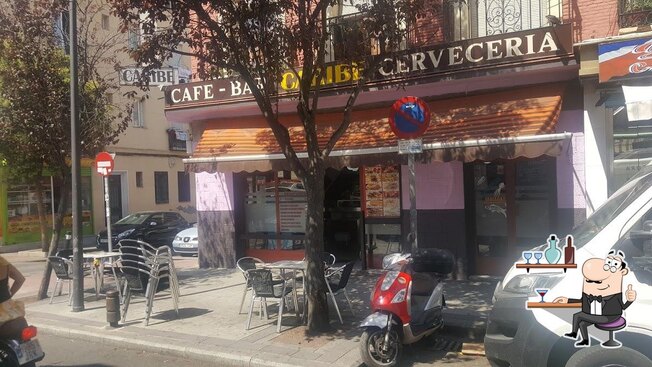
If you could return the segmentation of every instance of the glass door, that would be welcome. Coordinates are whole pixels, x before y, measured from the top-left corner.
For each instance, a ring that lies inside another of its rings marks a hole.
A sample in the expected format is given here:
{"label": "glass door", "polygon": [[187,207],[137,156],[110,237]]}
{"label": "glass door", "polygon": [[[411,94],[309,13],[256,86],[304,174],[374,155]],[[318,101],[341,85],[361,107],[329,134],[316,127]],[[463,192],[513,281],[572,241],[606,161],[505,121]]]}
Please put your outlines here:
{"label": "glass door", "polygon": [[506,255],[509,241],[508,209],[507,205],[506,164],[502,162],[475,162],[473,166],[473,192],[475,217],[474,230],[475,228],[474,248],[476,256],[476,272],[482,274],[493,273],[492,269],[496,268],[496,263]]}
{"label": "glass door", "polygon": [[470,218],[470,240],[475,257],[476,273],[502,275],[519,257],[521,252],[543,243],[556,226],[553,222],[556,206],[556,179],[554,158],[540,157],[535,159],[522,159],[506,161],[480,162],[472,162],[472,183],[467,181],[467,194],[470,194],[474,204],[467,218]]}

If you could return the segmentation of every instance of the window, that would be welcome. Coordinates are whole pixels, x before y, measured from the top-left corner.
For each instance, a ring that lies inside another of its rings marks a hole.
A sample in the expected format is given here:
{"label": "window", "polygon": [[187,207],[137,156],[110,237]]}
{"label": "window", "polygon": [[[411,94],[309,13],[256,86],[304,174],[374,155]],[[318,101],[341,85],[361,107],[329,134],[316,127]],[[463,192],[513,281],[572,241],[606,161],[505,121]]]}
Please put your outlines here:
{"label": "window", "polygon": [[128,48],[132,50],[137,48],[140,44],[141,39],[140,38],[140,28],[136,27],[133,27],[128,30]]}
{"label": "window", "polygon": [[551,15],[561,19],[561,0],[533,0],[529,1],[513,0],[496,1],[490,0],[453,0],[449,2],[449,11],[452,21],[451,34],[452,40],[458,40],[481,37],[544,27],[550,25],[547,16]]}
{"label": "window", "polygon": [[102,25],[102,29],[107,30],[109,29],[109,16],[105,14],[102,14],[101,25]]}
{"label": "window", "polygon": [[63,48],[66,54],[69,54],[70,50],[69,49],[69,15],[68,11],[62,11],[55,21],[55,25],[54,28],[55,32],[55,36],[58,41],[59,45]]}
{"label": "window", "polygon": [[155,204],[165,204],[169,203],[168,180],[168,172],[154,172],[155,186]]}
{"label": "window", "polygon": [[189,173],[183,172],[177,172],[178,180],[178,202],[190,202],[190,177]]}
{"label": "window", "polygon": [[140,128],[144,128],[144,102],[141,98],[141,100],[138,100],[134,103],[131,117],[132,121],[132,127]]}
{"label": "window", "polygon": [[143,187],[143,173],[139,171],[137,172],[136,173],[136,187],[141,188]]}

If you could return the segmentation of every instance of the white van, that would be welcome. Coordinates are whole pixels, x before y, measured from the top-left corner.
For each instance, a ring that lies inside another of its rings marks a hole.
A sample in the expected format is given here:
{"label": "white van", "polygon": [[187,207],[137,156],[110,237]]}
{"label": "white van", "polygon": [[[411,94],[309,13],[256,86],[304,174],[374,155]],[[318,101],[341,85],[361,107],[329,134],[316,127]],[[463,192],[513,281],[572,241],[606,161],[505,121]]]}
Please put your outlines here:
{"label": "white van", "polygon": [[[652,367],[652,164],[642,169],[584,222],[572,231],[576,248],[575,261],[578,265],[578,269],[569,269],[566,274],[561,270],[540,272],[536,269],[524,270],[513,267],[496,287],[493,308],[488,320],[485,341],[486,356],[493,367],[597,367],[601,366]],[[620,348],[608,349],[599,344],[608,339],[608,332],[589,327],[591,347],[586,348],[576,348],[573,341],[562,336],[571,331],[572,315],[579,310],[544,308],[526,309],[526,302],[541,300],[534,290],[540,288],[550,289],[544,298],[550,302],[559,296],[581,298],[583,279],[581,268],[584,261],[594,257],[605,258],[611,249],[621,250],[626,254],[625,261],[631,270],[623,279],[623,290],[631,283],[638,296],[633,304],[622,313],[627,325],[624,329],[615,333],[615,339],[623,344]],[[565,238],[565,234],[557,233],[561,239]],[[543,245],[534,250],[544,250]]]}

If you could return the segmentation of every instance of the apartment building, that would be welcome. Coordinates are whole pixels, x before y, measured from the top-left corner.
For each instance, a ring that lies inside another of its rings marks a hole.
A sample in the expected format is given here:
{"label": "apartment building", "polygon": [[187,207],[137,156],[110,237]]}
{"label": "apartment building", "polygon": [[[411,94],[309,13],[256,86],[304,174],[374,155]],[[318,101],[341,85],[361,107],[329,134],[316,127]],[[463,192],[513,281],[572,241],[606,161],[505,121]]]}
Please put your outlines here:
{"label": "apartment building", "polygon": [[[164,94],[161,89],[167,85],[183,83],[190,79],[190,59],[177,56],[171,59],[160,68],[146,75],[137,67],[127,52],[137,47],[143,39],[140,29],[136,27],[118,35],[122,40],[116,59],[118,70],[111,70],[115,76],[115,82],[120,85],[119,93],[115,93],[112,97],[116,106],[122,106],[134,102],[130,123],[117,144],[106,147],[105,151],[114,154],[115,167],[108,179],[112,223],[133,212],[153,210],[170,210],[179,212],[190,222],[196,222],[194,179],[193,174],[186,171],[181,160],[188,156],[187,145],[193,138],[186,126],[168,121],[164,115]],[[93,214],[95,231],[105,228],[104,195],[102,176],[92,174],[93,196]],[[108,6],[101,6],[101,16],[97,17],[103,31],[113,34],[119,33],[119,20],[111,15]],[[133,85],[143,78],[148,78],[150,83],[149,91],[143,91]],[[124,97],[130,92],[135,92],[136,98]]]}

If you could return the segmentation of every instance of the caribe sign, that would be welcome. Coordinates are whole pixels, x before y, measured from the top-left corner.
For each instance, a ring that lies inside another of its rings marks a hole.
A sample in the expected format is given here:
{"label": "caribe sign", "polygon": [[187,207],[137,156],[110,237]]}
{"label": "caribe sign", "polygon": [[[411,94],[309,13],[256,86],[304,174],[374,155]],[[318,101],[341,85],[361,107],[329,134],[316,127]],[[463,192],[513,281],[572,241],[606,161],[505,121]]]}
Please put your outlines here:
{"label": "caribe sign", "polygon": [[599,82],[605,82],[626,77],[641,76],[652,72],[652,39],[645,38],[612,43],[602,44],[598,45],[599,75]]}
{"label": "caribe sign", "polygon": [[[506,64],[520,63],[526,60],[547,59],[555,60],[573,55],[571,28],[569,24],[453,42],[445,44],[438,44],[375,57],[383,57],[379,65],[366,85],[370,87],[393,80],[404,80],[428,78],[442,74],[460,72],[473,68]],[[232,79],[222,79],[176,85],[166,88],[166,107],[170,108],[209,103],[224,103],[252,99],[250,87],[242,80],[236,77]],[[369,63],[362,62],[350,64],[334,63],[327,64],[319,79],[315,78],[312,82],[313,87],[320,85],[323,92],[352,85],[360,79],[364,72],[364,65]],[[278,88],[280,95],[292,95],[298,91],[301,69],[296,74],[288,69],[281,76]]]}

